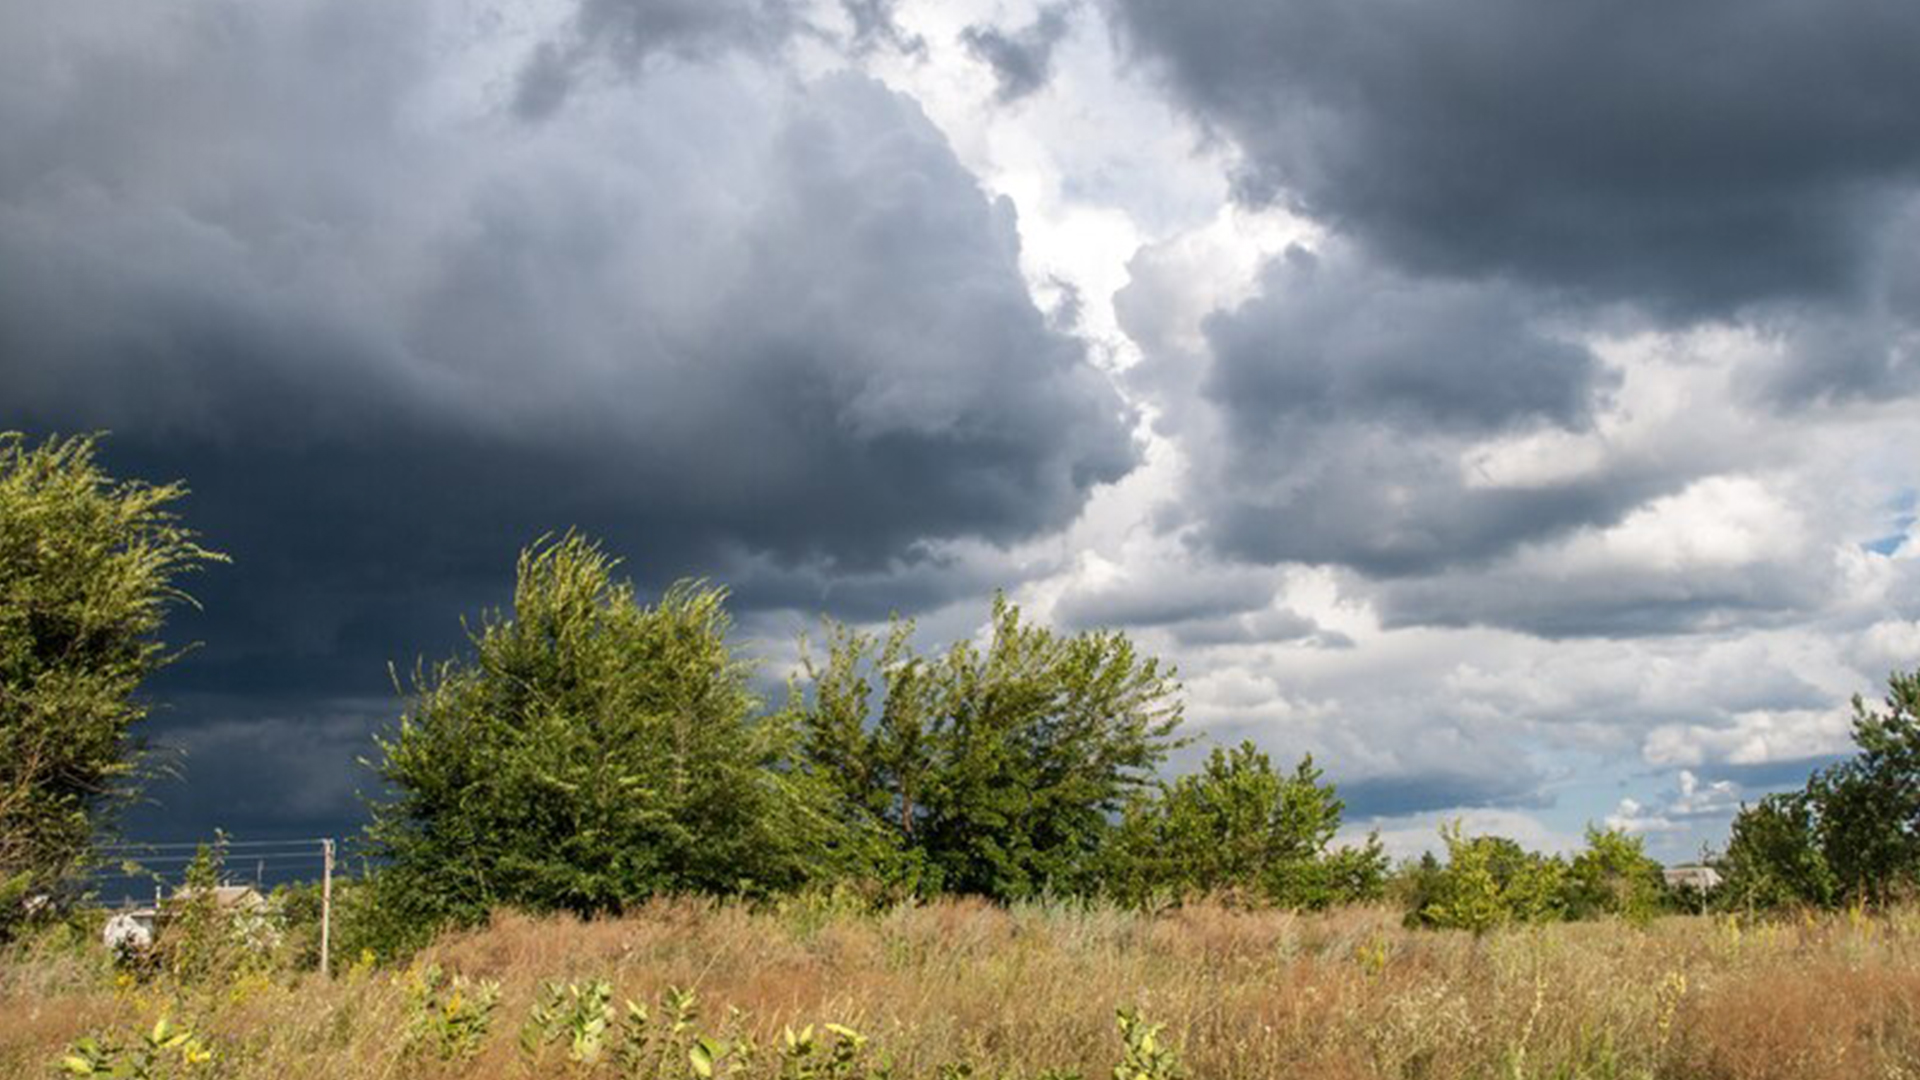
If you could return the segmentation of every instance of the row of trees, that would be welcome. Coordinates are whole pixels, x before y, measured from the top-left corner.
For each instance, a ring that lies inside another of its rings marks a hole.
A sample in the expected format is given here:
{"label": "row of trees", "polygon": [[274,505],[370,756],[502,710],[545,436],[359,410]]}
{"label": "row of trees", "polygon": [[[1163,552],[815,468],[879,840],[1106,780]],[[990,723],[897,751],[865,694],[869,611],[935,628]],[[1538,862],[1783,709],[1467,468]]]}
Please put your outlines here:
{"label": "row of trees", "polygon": [[[356,898],[397,940],[480,919],[499,906],[600,914],[667,892],[765,896],[847,882],[888,895],[1097,896],[1144,906],[1203,892],[1308,909],[1397,893],[1416,922],[1481,929],[1501,922],[1649,913],[1662,903],[1658,866],[1623,832],[1590,831],[1586,850],[1570,860],[1530,854],[1508,840],[1446,832],[1447,862],[1429,858],[1392,874],[1377,839],[1336,847],[1344,806],[1310,758],[1285,771],[1251,744],[1213,750],[1199,771],[1168,782],[1159,777],[1169,755],[1186,743],[1176,673],[1114,630],[1064,634],[1028,622],[1001,597],[981,638],[923,654],[904,619],[875,634],[832,622],[771,708],[754,697],[750,665],[734,651],[724,589],[688,581],[645,603],[596,544],[569,534],[521,554],[511,608],[482,617],[463,656],[413,670],[400,724],[376,744],[373,765],[386,786],[367,834],[378,870]],[[182,488],[115,482],[98,468],[93,438],[55,439],[38,446],[0,436],[0,936],[34,898],[68,886],[142,770],[140,681],[177,656],[158,637],[183,575],[217,559],[172,514]],[[1884,714],[1856,701],[1858,757],[1814,776],[1804,791],[1769,798],[1739,815],[1723,866],[1739,904],[1881,902],[1910,889],[1920,873],[1920,674],[1896,678]]]}
{"label": "row of trees", "polygon": [[476,920],[500,905],[598,914],[665,892],[765,895],[841,881],[901,894],[962,893],[1000,899],[1104,893],[1136,903],[1196,891],[1234,890],[1286,905],[1317,906],[1381,895],[1387,864],[1378,844],[1333,848],[1343,806],[1309,760],[1285,776],[1251,745],[1215,752],[1203,772],[1163,785],[1155,775],[1181,741],[1179,688],[1172,671],[1110,630],[1064,635],[1024,621],[1015,605],[997,598],[986,638],[922,656],[905,620],[876,635],[828,623],[823,656],[808,654],[777,708],[756,707],[745,664],[731,651],[722,589],[682,583],[649,606],[615,575],[616,563],[586,539],[567,535],[523,554],[511,611],[487,616],[473,633],[470,655],[415,672],[411,700],[396,733],[380,742],[378,768],[393,798],[374,807],[380,905],[413,926]]}
{"label": "row of trees", "polygon": [[1661,864],[1645,855],[1641,840],[1622,831],[1588,827],[1584,849],[1570,859],[1528,851],[1515,841],[1499,836],[1468,836],[1456,822],[1440,831],[1449,855],[1444,863],[1430,854],[1402,869],[1395,883],[1411,924],[1483,931],[1508,923],[1536,923],[1616,916],[1640,923],[1668,910],[1689,906],[1687,897],[1675,894],[1664,883]]}

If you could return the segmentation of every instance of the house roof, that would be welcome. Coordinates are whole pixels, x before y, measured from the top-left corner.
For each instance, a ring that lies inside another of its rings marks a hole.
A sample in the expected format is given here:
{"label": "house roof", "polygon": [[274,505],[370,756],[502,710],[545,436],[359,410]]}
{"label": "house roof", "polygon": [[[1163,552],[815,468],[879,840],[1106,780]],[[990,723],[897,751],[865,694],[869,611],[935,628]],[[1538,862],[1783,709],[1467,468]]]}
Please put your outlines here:
{"label": "house roof", "polygon": [[[267,900],[250,885],[216,885],[212,889],[213,899],[218,906],[228,909],[250,909],[265,906]],[[191,886],[184,886],[175,890],[171,899],[178,901],[188,900],[198,895],[201,890]]]}

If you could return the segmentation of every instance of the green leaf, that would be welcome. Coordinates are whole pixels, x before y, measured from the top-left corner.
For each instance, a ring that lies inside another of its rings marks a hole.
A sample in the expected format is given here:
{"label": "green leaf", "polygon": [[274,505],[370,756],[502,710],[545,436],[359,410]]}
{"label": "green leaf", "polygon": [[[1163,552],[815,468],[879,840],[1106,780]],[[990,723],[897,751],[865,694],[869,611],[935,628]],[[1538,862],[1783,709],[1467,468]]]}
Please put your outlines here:
{"label": "green leaf", "polygon": [[689,1060],[695,1074],[703,1080],[709,1080],[713,1075],[716,1058],[720,1055],[720,1048],[710,1039],[702,1037],[688,1051]]}

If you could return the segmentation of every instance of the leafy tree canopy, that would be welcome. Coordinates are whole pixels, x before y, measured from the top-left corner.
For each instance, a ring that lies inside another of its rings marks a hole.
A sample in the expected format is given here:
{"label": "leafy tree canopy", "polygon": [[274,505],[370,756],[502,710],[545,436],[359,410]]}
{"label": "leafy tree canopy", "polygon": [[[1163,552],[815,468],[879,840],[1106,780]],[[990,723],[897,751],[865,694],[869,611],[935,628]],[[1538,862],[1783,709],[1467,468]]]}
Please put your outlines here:
{"label": "leafy tree canopy", "polygon": [[922,889],[1008,898],[1089,890],[1112,819],[1130,794],[1142,789],[1174,744],[1181,710],[1174,673],[1118,632],[1096,631],[1067,636],[1022,621],[1018,607],[998,596],[985,647],[962,641],[935,656],[922,656],[912,647],[912,623],[898,619],[880,636],[829,623],[825,658],[808,658],[789,710],[799,718],[808,770],[836,788],[849,811],[888,830],[906,871]]}
{"label": "leafy tree canopy", "polygon": [[389,905],[419,912],[415,924],[477,920],[497,905],[588,914],[613,911],[660,892],[759,894],[797,887],[859,857],[860,839],[835,819],[825,787],[790,766],[794,735],[783,716],[757,720],[746,665],[731,649],[724,591],[695,581],[675,585],[653,605],[642,604],[629,583],[614,578],[616,563],[583,537],[567,535],[521,553],[511,613],[490,613],[471,634],[471,655],[415,672],[413,695],[395,734],[379,741],[378,770],[393,795],[377,805],[369,836],[390,865],[379,881]]}
{"label": "leafy tree canopy", "polygon": [[151,707],[137,693],[144,680],[178,656],[160,637],[170,609],[192,599],[177,584],[185,574],[224,557],[202,548],[172,510],[187,492],[180,484],[153,485],[112,479],[99,465],[97,436],[51,438],[34,446],[18,433],[0,434],[0,935],[18,913],[24,897],[62,889],[86,857],[92,838],[110,825],[112,809],[135,793],[143,762],[135,729]]}
{"label": "leafy tree canopy", "polygon": [[1308,756],[1288,775],[1282,775],[1252,742],[1244,742],[1230,750],[1215,747],[1201,772],[1177,779],[1153,797],[1136,799],[1128,806],[1116,836],[1110,861],[1110,891],[1136,904],[1154,896],[1175,898],[1191,894],[1236,892],[1282,906],[1314,908],[1380,896],[1387,864],[1376,836],[1360,847],[1327,848],[1340,827],[1343,804]]}
{"label": "leafy tree canopy", "polygon": [[1735,817],[1724,861],[1723,903],[1740,907],[1766,907],[1787,904],[1886,903],[1920,889],[1920,671],[1891,675],[1883,712],[1869,707],[1862,697],[1854,697],[1853,738],[1859,752],[1852,758],[1815,773],[1801,791],[1769,796]]}

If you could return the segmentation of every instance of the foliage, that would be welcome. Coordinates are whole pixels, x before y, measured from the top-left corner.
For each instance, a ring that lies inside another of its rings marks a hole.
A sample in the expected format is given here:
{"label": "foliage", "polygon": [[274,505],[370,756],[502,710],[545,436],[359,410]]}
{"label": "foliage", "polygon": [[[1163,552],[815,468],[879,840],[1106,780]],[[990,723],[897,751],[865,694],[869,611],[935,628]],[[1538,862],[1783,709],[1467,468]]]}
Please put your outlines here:
{"label": "foliage", "polygon": [[1768,795],[1753,806],[1743,808],[1732,821],[1727,849],[1721,860],[1723,879],[1720,894],[1722,906],[1751,910],[1767,909],[1797,904],[1830,905],[1839,891],[1818,838],[1815,805],[1805,792]]}
{"label": "foliage", "polygon": [[964,640],[933,658],[915,653],[910,622],[897,619],[882,637],[830,623],[825,660],[806,656],[804,685],[795,686],[788,711],[798,717],[807,769],[837,790],[844,813],[857,823],[886,829],[899,858],[893,865],[926,892],[943,891],[1005,899],[1090,890],[1112,817],[1142,787],[1173,746],[1181,713],[1174,673],[1118,632],[1096,631],[1066,636],[1023,622],[1017,607],[999,595],[993,606],[990,639],[984,649]]}
{"label": "foliage", "polygon": [[564,1064],[577,1075],[607,1072],[633,1080],[684,1080],[690,1073],[694,1080],[712,1080],[730,1063],[743,1066],[752,1056],[752,1046],[727,1043],[698,1031],[699,1008],[695,992],[668,986],[655,1009],[629,999],[616,1019],[612,985],[603,979],[578,983],[543,982],[519,1038],[521,1054],[537,1070],[553,1046],[564,1047]]}
{"label": "foliage", "polygon": [[1585,849],[1570,862],[1563,883],[1563,902],[1567,918],[1580,919],[1607,916],[1618,916],[1643,925],[1662,911],[1666,895],[1661,864],[1645,854],[1643,840],[1620,829],[1605,829],[1589,826],[1585,835]]}
{"label": "foliage", "polygon": [[394,795],[376,806],[368,837],[387,867],[373,879],[380,904],[404,924],[430,928],[446,921],[477,922],[498,905],[589,914],[614,911],[658,893],[767,894],[832,874],[852,848],[819,783],[788,765],[793,738],[782,716],[755,722],[746,666],[730,649],[724,591],[696,582],[680,582],[650,607],[639,602],[630,584],[613,579],[614,562],[585,539],[569,535],[522,552],[511,614],[491,613],[471,635],[472,655],[415,674],[414,693],[396,734],[379,742],[379,772]]}
{"label": "foliage", "polygon": [[264,911],[236,911],[222,906],[218,897],[225,854],[225,838],[219,835],[212,844],[201,845],[185,871],[183,885],[162,908],[163,917],[153,951],[156,965],[182,984],[208,983],[226,979],[243,970],[264,968],[269,962],[275,934]]}
{"label": "foliage", "polygon": [[1185,1074],[1180,1064],[1176,1048],[1162,1036],[1165,1024],[1150,1024],[1143,1019],[1138,1011],[1123,1009],[1117,1012],[1117,1025],[1124,1045],[1122,1059],[1113,1069],[1112,1080],[1180,1080]]}
{"label": "foliage", "polygon": [[191,1031],[163,1017],[136,1038],[127,1040],[98,1036],[83,1038],[70,1047],[59,1063],[60,1072],[69,1076],[109,1078],[113,1080],[153,1080],[190,1075],[212,1062],[213,1052]]}
{"label": "foliage", "polygon": [[404,1041],[409,1053],[432,1056],[442,1061],[466,1060],[477,1053],[490,1033],[501,995],[498,982],[485,980],[475,981],[458,974],[446,975],[437,964],[411,971],[406,987],[408,1022]]}
{"label": "foliage", "polygon": [[[332,884],[330,946],[335,963],[368,954],[381,962],[404,958],[423,938],[422,928],[411,922],[409,912],[384,903],[383,891],[373,881],[376,872],[364,866],[351,875],[338,870]],[[322,887],[316,880],[282,884],[274,889],[271,899],[282,938],[281,953],[285,966],[295,970],[313,970],[318,968],[322,909]]]}
{"label": "foliage", "polygon": [[1431,897],[1417,913],[1417,921],[1433,926],[1466,929],[1478,934],[1508,923],[1533,923],[1557,920],[1566,912],[1564,892],[1567,864],[1558,858],[1529,852],[1512,840],[1495,836],[1468,837],[1459,821],[1442,826],[1441,835],[1448,850],[1448,861],[1431,883]]}
{"label": "foliage", "polygon": [[885,1064],[868,1062],[867,1037],[844,1025],[829,1023],[822,1027],[831,1040],[817,1038],[813,1025],[807,1025],[798,1031],[790,1027],[783,1029],[777,1080],[885,1080],[892,1072]]}
{"label": "foliage", "polygon": [[111,823],[112,810],[133,794],[144,769],[134,730],[150,708],[136,693],[144,680],[179,656],[159,639],[171,607],[192,601],[176,584],[184,574],[223,557],[200,547],[172,511],[185,487],[113,480],[98,466],[96,436],[52,438],[34,447],[17,433],[0,433],[0,938],[6,936],[28,898],[68,889],[87,858],[91,838]]}
{"label": "foliage", "polygon": [[548,1045],[564,1044],[566,1061],[578,1065],[591,1065],[601,1059],[614,1030],[613,987],[603,979],[581,983],[544,982],[541,986],[534,1005],[520,1035],[520,1047],[529,1057],[537,1059]]}
{"label": "foliage", "polygon": [[1861,697],[1854,697],[1853,739],[1859,751],[1854,757],[1815,773],[1801,791],[1769,796],[1735,817],[1725,857],[1724,904],[1746,908],[1799,904],[1825,906],[1863,903],[1880,906],[1920,889],[1920,671],[1890,675],[1884,713],[1870,708]]}
{"label": "foliage", "polygon": [[1387,865],[1376,836],[1361,847],[1327,848],[1339,828],[1343,804],[1308,756],[1286,777],[1276,772],[1269,757],[1248,741],[1230,750],[1214,749],[1201,772],[1164,785],[1156,797],[1134,799],[1126,809],[1112,843],[1107,877],[1110,893],[1127,903],[1140,904],[1153,898],[1222,892],[1242,893],[1279,906],[1310,909],[1380,897]]}

